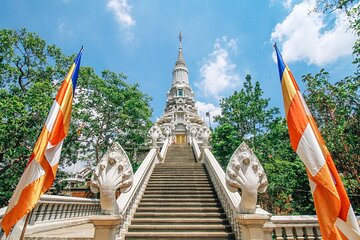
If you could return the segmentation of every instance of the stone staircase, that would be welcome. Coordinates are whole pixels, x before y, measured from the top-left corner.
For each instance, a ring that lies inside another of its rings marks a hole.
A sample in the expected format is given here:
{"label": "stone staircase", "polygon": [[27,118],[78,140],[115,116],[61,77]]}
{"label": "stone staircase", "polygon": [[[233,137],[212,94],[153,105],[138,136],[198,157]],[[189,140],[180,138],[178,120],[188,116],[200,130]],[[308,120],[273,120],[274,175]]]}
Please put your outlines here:
{"label": "stone staircase", "polygon": [[129,240],[134,239],[234,239],[234,235],[228,221],[204,166],[200,163],[196,163],[194,157],[191,147],[187,145],[173,145],[170,146],[164,163],[156,165],[140,203],[126,235],[125,239]]}

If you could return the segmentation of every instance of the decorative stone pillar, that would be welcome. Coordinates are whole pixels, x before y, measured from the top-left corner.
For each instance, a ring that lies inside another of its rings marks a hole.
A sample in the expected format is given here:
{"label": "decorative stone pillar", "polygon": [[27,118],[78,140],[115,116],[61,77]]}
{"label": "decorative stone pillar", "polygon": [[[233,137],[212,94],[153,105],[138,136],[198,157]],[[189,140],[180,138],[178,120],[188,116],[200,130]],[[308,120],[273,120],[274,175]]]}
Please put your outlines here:
{"label": "decorative stone pillar", "polygon": [[209,141],[211,134],[211,132],[208,127],[204,127],[202,133],[202,137],[203,143],[202,148],[209,148]]}
{"label": "decorative stone pillar", "polygon": [[241,239],[244,240],[255,240],[272,239],[271,235],[271,231],[266,231],[268,230],[265,226],[265,225],[269,220],[270,222],[271,215],[265,214],[258,214],[254,213],[256,214],[238,214],[235,218],[236,221],[240,228],[241,232]]}
{"label": "decorative stone pillar", "polygon": [[157,144],[157,142],[158,138],[162,135],[160,127],[156,125],[154,125],[150,128],[149,132],[150,138],[151,136],[152,146],[150,147],[158,149],[159,148]]}
{"label": "decorative stone pillar", "polygon": [[119,215],[98,215],[100,216],[96,216],[92,217],[91,221],[95,228],[94,240],[115,240],[117,229],[117,228],[122,222],[122,217]]}
{"label": "decorative stone pillar", "polygon": [[167,139],[169,139],[171,135],[172,132],[170,127],[168,126],[167,126],[164,131],[166,138]]}
{"label": "decorative stone pillar", "polygon": [[241,240],[253,240],[272,239],[271,235],[273,227],[270,222],[271,214],[257,206],[257,192],[265,192],[268,183],[265,172],[260,162],[250,148],[243,142],[235,151],[232,155],[226,170],[226,179],[225,179],[227,188],[232,192],[241,192],[241,200],[239,206],[239,213],[235,216],[235,220],[241,232]]}

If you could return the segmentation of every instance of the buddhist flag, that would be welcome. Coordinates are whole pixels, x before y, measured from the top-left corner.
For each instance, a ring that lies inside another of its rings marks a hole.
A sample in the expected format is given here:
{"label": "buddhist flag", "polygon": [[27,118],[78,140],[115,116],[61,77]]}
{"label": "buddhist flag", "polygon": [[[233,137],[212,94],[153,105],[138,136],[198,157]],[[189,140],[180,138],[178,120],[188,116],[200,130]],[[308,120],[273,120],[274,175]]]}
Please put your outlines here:
{"label": "buddhist flag", "polygon": [[314,201],[321,232],[324,240],[347,239],[360,239],[360,231],[354,213],[342,182],[328,150],[312,116],[293,76],[286,64],[285,64],[279,51],[275,44],[279,72],[282,89],[286,117],[291,144],[294,150],[299,156],[306,167],[307,172]]}
{"label": "buddhist flag", "polygon": [[67,134],[69,129],[72,107],[72,102],[77,80],[83,47],[71,67],[65,79],[62,84],[54,101],[42,131],[36,143],[32,154],[9,203],[1,224],[6,235],[9,235],[12,228],[16,223],[33,209],[37,203],[41,195],[47,191],[52,185],[56,175],[63,141]]}

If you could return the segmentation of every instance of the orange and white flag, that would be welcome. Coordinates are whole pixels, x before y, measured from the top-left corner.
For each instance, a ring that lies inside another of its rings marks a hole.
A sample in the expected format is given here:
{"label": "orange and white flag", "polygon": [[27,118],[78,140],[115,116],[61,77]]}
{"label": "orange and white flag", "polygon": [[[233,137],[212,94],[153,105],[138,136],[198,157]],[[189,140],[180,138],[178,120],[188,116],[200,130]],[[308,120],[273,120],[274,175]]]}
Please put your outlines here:
{"label": "orange and white flag", "polygon": [[75,91],[83,47],[71,67],[58,92],[41,133],[36,143],[32,154],[8,205],[6,212],[1,223],[4,232],[8,236],[14,225],[35,207],[41,195],[47,191],[53,184],[57,170],[63,142],[68,133],[71,116],[73,95]]}
{"label": "orange and white flag", "polygon": [[286,117],[291,144],[294,150],[298,155],[306,167],[321,232],[324,240],[347,239],[353,240],[360,239],[360,230],[353,210],[346,192],[330,154],[303,97],[295,80],[292,74],[287,66],[284,62],[280,53],[276,45],[275,46],[279,72],[282,89]]}

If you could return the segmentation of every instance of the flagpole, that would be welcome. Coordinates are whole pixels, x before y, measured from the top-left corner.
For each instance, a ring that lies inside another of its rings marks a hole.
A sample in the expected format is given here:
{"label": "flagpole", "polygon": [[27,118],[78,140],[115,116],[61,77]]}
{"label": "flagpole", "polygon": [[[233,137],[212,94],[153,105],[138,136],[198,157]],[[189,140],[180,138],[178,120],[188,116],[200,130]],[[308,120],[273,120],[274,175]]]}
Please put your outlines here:
{"label": "flagpole", "polygon": [[30,219],[30,217],[32,214],[32,210],[27,214],[24,224],[21,234],[21,235],[19,240],[24,240],[26,230],[28,223]]}

